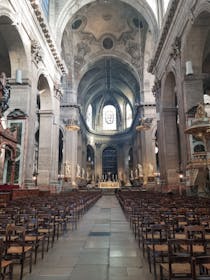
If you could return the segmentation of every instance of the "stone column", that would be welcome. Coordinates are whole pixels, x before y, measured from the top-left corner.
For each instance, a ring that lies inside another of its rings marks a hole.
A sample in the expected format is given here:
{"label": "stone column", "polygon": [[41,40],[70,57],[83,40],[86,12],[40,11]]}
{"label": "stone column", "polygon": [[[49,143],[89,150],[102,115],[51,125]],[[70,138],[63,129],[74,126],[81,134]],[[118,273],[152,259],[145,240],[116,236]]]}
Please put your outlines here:
{"label": "stone column", "polygon": [[179,171],[179,154],[178,145],[177,128],[176,119],[177,109],[175,108],[163,108],[161,121],[160,124],[160,128],[162,132],[163,137],[161,137],[163,144],[163,150],[161,150],[162,155],[162,159],[164,156],[164,168],[166,171],[167,181],[168,185],[180,184],[179,183],[179,177],[177,171]]}
{"label": "stone column", "polygon": [[52,154],[53,148],[53,136],[54,138],[53,131],[53,112],[50,110],[40,110],[39,115],[40,113],[40,121],[39,142],[39,146],[38,167],[38,172],[37,181],[38,185],[43,186],[45,185],[49,187],[50,183],[52,168],[53,156],[52,158],[53,152]]}
{"label": "stone column", "polygon": [[[77,187],[76,178],[77,174],[79,177],[80,175],[75,173],[77,173],[77,158],[78,138],[78,131],[70,130],[66,127],[65,139],[64,152],[64,162],[70,165],[71,171],[69,175],[70,175],[71,179],[71,187],[75,188]],[[64,120],[71,123],[71,120],[77,121],[78,119],[78,109],[75,107],[69,107],[68,110],[68,114],[67,119]],[[79,164],[80,168],[82,167]]]}
{"label": "stone column", "polygon": [[50,185],[54,186],[58,186],[58,158],[59,134],[59,124],[60,106],[60,99],[61,91],[57,89],[55,90],[54,103],[54,114],[53,118],[52,135],[52,148],[53,146],[52,153],[52,164],[51,169],[52,171],[50,177]]}
{"label": "stone column", "polygon": [[129,166],[128,157],[129,145],[124,144],[124,145],[123,149],[124,153],[122,156],[124,159],[124,165],[123,176],[125,184],[125,186],[129,186],[131,185],[130,181]]}
{"label": "stone column", "polygon": [[102,175],[102,153],[101,148],[102,144],[100,143],[95,143],[95,178],[97,181],[97,175],[99,178],[100,179]]}

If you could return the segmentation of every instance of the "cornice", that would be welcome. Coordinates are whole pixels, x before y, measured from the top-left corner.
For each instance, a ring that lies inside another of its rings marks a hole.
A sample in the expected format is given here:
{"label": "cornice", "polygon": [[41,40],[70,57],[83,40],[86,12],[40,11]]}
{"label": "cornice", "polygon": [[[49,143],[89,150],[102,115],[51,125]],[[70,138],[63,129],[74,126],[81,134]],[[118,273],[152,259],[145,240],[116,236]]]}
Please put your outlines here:
{"label": "cornice", "polygon": [[62,60],[59,54],[58,53],[56,45],[50,33],[49,27],[42,10],[40,6],[37,2],[37,0],[30,0],[30,3],[33,9],[40,26],[44,35],[51,52],[54,58],[57,65],[64,75],[67,72],[66,67],[62,61]]}
{"label": "cornice", "polygon": [[177,9],[178,3],[179,5],[180,0],[172,0],[172,2],[169,10],[165,17],[167,17],[163,26],[161,34],[159,39],[158,42],[156,50],[152,60],[151,60],[150,64],[147,71],[153,74],[154,73],[154,69],[156,65],[163,47],[165,40],[167,36],[173,20],[175,13]]}

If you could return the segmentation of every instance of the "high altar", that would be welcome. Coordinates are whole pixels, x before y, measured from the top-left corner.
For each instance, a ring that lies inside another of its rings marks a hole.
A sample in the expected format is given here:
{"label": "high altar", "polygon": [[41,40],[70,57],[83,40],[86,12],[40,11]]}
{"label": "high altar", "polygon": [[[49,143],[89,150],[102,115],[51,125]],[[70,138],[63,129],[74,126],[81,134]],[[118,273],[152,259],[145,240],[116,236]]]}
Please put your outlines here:
{"label": "high altar", "polygon": [[120,182],[118,181],[100,181],[98,186],[100,187],[98,188],[108,188],[110,189],[115,188],[113,189],[117,188],[120,188]]}

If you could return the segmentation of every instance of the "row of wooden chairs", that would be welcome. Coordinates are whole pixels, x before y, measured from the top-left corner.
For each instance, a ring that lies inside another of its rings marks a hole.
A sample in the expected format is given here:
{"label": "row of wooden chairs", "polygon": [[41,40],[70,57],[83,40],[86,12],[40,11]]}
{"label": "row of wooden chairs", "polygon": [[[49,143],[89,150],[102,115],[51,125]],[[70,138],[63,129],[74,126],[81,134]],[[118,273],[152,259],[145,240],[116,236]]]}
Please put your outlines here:
{"label": "row of wooden chairs", "polygon": [[[208,271],[207,261],[209,256],[208,246],[210,242],[210,202],[208,199],[156,193],[143,192],[124,191],[118,193],[117,197],[126,216],[130,220],[130,225],[139,244],[143,251],[143,255],[147,258],[150,272],[154,272],[154,279],[179,279],[203,279],[198,277],[210,278],[207,273]],[[157,272],[158,265],[160,268],[160,273]],[[174,255],[172,249],[177,249]],[[206,262],[202,267],[202,260]],[[197,275],[202,271],[202,275]]]}
{"label": "row of wooden chairs", "polygon": [[23,279],[24,266],[28,263],[30,273],[32,269],[33,255],[35,264],[37,261],[37,255],[40,250],[42,260],[44,257],[44,252],[49,250],[50,245],[52,247],[56,239],[68,229],[70,224],[70,229],[76,229],[78,221],[84,214],[97,200],[101,196],[101,192],[84,192],[82,193],[78,193],[54,195],[47,198],[28,198],[24,200],[18,200],[10,202],[7,206],[0,208],[0,241],[1,249],[0,260],[1,268],[0,266],[1,280],[8,276],[11,280],[13,276],[13,264],[20,264],[20,274],[19,279]]}

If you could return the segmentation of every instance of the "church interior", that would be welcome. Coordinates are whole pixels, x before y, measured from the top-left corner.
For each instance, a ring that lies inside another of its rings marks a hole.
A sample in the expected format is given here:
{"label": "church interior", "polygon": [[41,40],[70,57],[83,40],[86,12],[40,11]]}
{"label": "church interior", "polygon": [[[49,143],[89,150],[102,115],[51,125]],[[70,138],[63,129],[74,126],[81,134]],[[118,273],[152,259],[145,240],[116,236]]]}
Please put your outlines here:
{"label": "church interior", "polygon": [[4,0],[0,0],[0,279],[41,280],[82,280],[88,278],[94,280],[120,280],[210,279],[210,77],[210,0]]}

